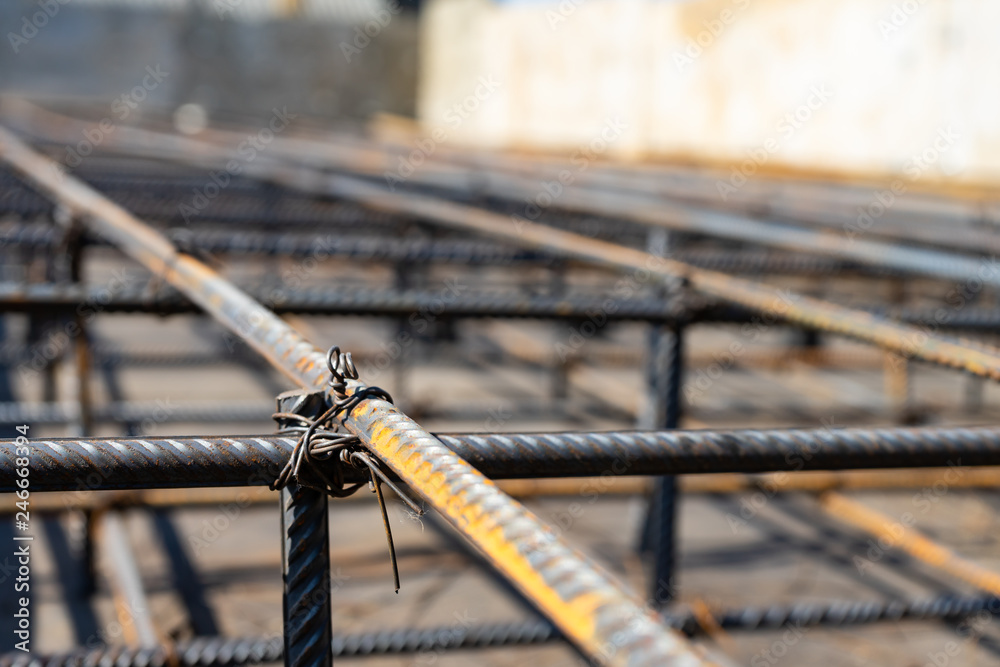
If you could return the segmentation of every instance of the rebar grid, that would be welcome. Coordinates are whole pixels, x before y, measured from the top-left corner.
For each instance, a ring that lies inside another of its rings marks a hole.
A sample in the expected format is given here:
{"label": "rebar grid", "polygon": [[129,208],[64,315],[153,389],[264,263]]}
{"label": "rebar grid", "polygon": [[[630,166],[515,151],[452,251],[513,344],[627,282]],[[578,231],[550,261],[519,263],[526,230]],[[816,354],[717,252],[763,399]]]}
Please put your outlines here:
{"label": "rebar grid", "polygon": [[[561,634],[590,659],[606,664],[709,664],[672,629],[686,624],[658,618],[521,506],[497,490],[487,478],[595,475],[613,468],[617,474],[646,474],[971,465],[1000,464],[1000,435],[993,429],[847,430],[432,436],[386,401],[366,397],[342,422],[392,473],[431,504],[552,620],[553,626],[528,625],[509,633],[535,642]],[[521,220],[511,228],[504,216],[414,192],[388,193],[357,177],[322,173],[330,164],[308,150],[299,167],[266,158],[249,175],[318,194],[339,196],[372,209],[483,233],[527,248],[527,255],[510,255],[510,261],[571,258],[619,270],[644,271],[668,282],[677,279],[704,295],[762,316],[858,338],[902,354],[1000,380],[1000,350],[951,339],[853,310],[569,232]],[[175,244],[36,154],[8,133],[0,131],[0,156],[66,210],[69,218],[124,251],[217,319],[302,387],[321,388],[326,382],[321,352],[285,323]],[[87,489],[268,484],[293,447],[290,439],[256,439],[74,440],[35,442],[43,451],[47,490],[70,489],[65,479],[106,474]],[[774,230],[720,215],[695,214],[675,205],[669,221],[626,205],[626,199],[576,192],[569,206],[608,213],[627,208],[638,221],[792,248],[819,247],[818,235]],[[931,251],[908,251],[867,241],[853,248],[835,246],[831,255],[895,271],[918,272],[953,279],[974,276],[978,262]],[[285,664],[323,664],[330,652],[310,653],[310,646],[329,645],[329,598],[325,609],[309,608],[309,631],[293,631],[294,605],[286,607]],[[282,494],[286,519],[285,576],[296,570],[289,554],[304,548],[307,561],[324,549],[289,528],[321,504],[324,541],[326,497],[295,500],[295,490]],[[257,641],[212,645],[210,641],[180,660],[222,665],[278,656],[273,647]],[[176,138],[160,145],[160,157],[211,165],[219,152],[210,144]],[[670,572],[665,541],[673,529],[662,510],[673,508],[672,494],[658,494],[659,573]],[[664,313],[662,304],[652,304],[634,318],[669,323],[679,328],[692,314],[689,308]],[[330,565],[321,560],[309,570],[308,584],[285,590],[293,598],[321,585]],[[516,317],[566,311],[567,303],[541,304],[506,306]],[[436,259],[475,257],[497,261],[487,250],[439,246]],[[373,635],[357,640],[359,646],[408,647],[441,640],[423,638],[417,643]],[[495,195],[520,192],[524,182],[506,176],[488,182]],[[163,656],[123,652],[113,658],[117,664],[158,664]],[[943,618],[992,603],[980,600],[934,607]],[[863,619],[910,615],[906,605],[856,612]],[[499,304],[470,302],[457,314],[496,314]],[[838,611],[822,610],[815,618],[838,618]],[[82,657],[56,658],[50,664],[70,664]],[[346,247],[340,253],[356,256],[359,250]],[[66,304],[81,301],[81,294],[72,294]],[[680,372],[679,357],[668,370]],[[109,660],[95,653],[86,660]],[[349,393],[363,385],[349,383]],[[769,612],[758,618],[783,617]],[[661,425],[674,428],[676,418]]]}

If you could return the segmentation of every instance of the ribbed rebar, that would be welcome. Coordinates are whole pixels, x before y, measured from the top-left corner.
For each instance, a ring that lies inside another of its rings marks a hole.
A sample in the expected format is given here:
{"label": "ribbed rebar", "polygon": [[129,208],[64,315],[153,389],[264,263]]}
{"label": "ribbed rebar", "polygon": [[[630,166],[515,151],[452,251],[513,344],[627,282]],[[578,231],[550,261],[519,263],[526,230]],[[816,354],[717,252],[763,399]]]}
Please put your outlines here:
{"label": "ribbed rebar", "polygon": [[[652,600],[660,608],[672,599],[676,573],[676,542],[678,505],[678,492],[676,476],[668,475],[657,479],[648,509],[647,521],[653,556]],[[683,372],[684,327],[680,325],[673,328],[656,327],[652,330],[650,376],[650,385],[653,398],[653,422],[657,429],[678,429],[680,421],[682,400],[681,395]]]}
{"label": "ribbed rebar", "polygon": [[[85,439],[31,440],[30,466],[32,471],[32,488],[39,490],[85,491],[103,489],[131,489],[165,487],[234,486],[257,486],[270,484],[287,461],[295,441],[290,438],[269,436],[260,438],[248,437],[220,438],[216,437],[171,439],[149,438],[119,439]],[[3,488],[14,489],[15,470],[14,441],[0,441],[0,466]]]}
{"label": "ribbed rebar", "polygon": [[332,664],[331,637],[331,600],[328,501],[326,493],[295,485],[291,485],[281,490],[282,518],[283,612],[284,620],[284,660],[286,667],[321,667]]}
{"label": "ribbed rebar", "polygon": [[[271,306],[274,312],[287,313],[405,316],[416,313],[426,317],[432,313],[436,317],[518,317],[552,319],[583,319],[596,318],[616,320],[674,321],[682,310],[682,305],[675,299],[666,300],[649,298],[616,299],[613,312],[607,308],[608,294],[576,294],[564,296],[532,295],[510,291],[477,293],[458,283],[446,283],[438,290],[389,290],[381,288],[308,287],[291,289],[262,286],[247,286],[245,291]],[[164,314],[199,312],[198,307],[172,289],[164,289],[153,295],[145,284],[126,285],[111,292],[105,288],[88,288],[71,285],[0,283],[0,305],[4,310],[34,312],[62,309],[73,311],[82,308],[87,312],[152,312]]]}
{"label": "ribbed rebar", "polygon": [[[473,291],[465,287],[458,289],[445,285],[439,290],[402,290],[360,287],[308,287],[286,288],[256,285],[242,286],[247,293],[270,305],[273,312],[332,315],[405,316],[415,313],[433,313],[436,317],[480,318],[487,317],[627,321],[640,321],[673,324],[682,319],[694,321],[739,324],[760,322],[751,312],[743,308],[710,306],[703,298],[665,299],[648,296],[620,298],[604,294],[578,293],[557,296],[526,294],[509,291]],[[0,307],[6,311],[49,312],[56,310],[115,313],[122,312],[151,312],[161,314],[196,313],[199,307],[171,288],[162,288],[152,293],[146,284],[134,284],[113,289],[72,285],[0,282]],[[938,307],[911,307],[890,309],[883,306],[874,306],[863,312],[927,329],[916,334],[935,333],[938,339],[973,350],[997,352],[984,345],[940,335],[941,330],[978,331],[992,332],[1000,326],[1000,309],[983,307],[946,308]]]}
{"label": "ribbed rebar", "polygon": [[[920,428],[766,430],[436,435],[437,442],[489,477],[497,479],[629,475],[650,475],[817,470],[828,470],[1000,465],[1000,427],[924,427]],[[244,437],[161,438],[31,439],[32,488],[41,491],[175,487],[264,485],[272,482],[292,450],[293,439],[271,436],[248,436]],[[0,491],[14,491],[15,441],[3,439],[0,443]]]}
{"label": "ribbed rebar", "polygon": [[[997,614],[1000,610],[1000,598],[992,596],[944,596],[909,601],[845,601],[798,603],[748,607],[718,612],[714,617],[721,628],[731,631],[779,630],[790,627],[838,627],[867,624],[882,621],[958,619],[982,612]],[[558,630],[547,621],[539,619],[482,625],[461,625],[422,629],[410,628],[392,629],[333,636],[331,643],[333,657],[354,657],[539,644],[562,639]],[[282,660],[282,639],[275,638],[202,638],[176,644],[175,650],[181,665],[193,667],[231,667]],[[108,647],[45,656],[10,653],[0,656],[0,667],[168,667],[168,657],[163,649],[145,650]],[[699,635],[703,629],[694,614],[680,612],[665,614],[665,623],[690,635]]]}
{"label": "ribbed rebar", "polygon": [[[557,256],[542,251],[519,249],[481,240],[412,238],[377,235],[360,235],[337,232],[319,236],[314,232],[256,231],[243,229],[236,233],[230,229],[185,229],[181,238],[193,248],[215,254],[286,256],[301,256],[399,262],[444,262],[470,264],[510,265],[526,263],[552,263]],[[672,256],[697,267],[733,273],[753,273],[807,275],[832,275],[847,271],[876,276],[901,275],[897,270],[868,266],[831,258],[754,249],[736,250],[692,250],[679,251]],[[0,245],[54,247],[59,241],[62,232],[50,224],[6,222],[0,224]],[[89,243],[103,243],[98,239],[90,239]]]}
{"label": "ribbed rebar", "polygon": [[[289,225],[317,228],[351,230],[363,225],[372,232],[378,229],[387,230],[400,223],[395,216],[368,210],[354,203],[313,197],[276,187],[261,188],[259,183],[237,177],[194,219],[232,224]],[[86,173],[84,180],[96,187],[111,200],[138,215],[166,221],[188,223],[178,209],[178,198],[190,198],[192,189],[203,186],[209,173],[186,170],[185,176]],[[0,204],[0,213],[20,216],[26,219],[42,216],[51,217],[54,206],[33,187],[6,169],[0,169],[0,185],[6,194]]]}
{"label": "ribbed rebar", "polygon": [[926,427],[901,429],[885,428],[707,431],[438,435],[444,444],[489,476],[516,477],[581,476],[609,474],[626,475],[640,470],[646,475],[813,470],[861,469],[958,465],[1000,465],[1000,429],[993,427]]}

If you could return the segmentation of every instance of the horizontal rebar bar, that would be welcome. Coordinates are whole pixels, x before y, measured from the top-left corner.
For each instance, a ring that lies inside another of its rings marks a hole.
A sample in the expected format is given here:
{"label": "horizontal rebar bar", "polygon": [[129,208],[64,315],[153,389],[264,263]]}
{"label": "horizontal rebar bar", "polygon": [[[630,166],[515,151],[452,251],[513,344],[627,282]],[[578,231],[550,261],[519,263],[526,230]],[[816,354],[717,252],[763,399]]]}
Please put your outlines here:
{"label": "horizontal rebar bar", "polygon": [[[750,310],[734,307],[712,307],[695,298],[663,300],[651,297],[620,298],[599,294],[576,294],[551,296],[511,292],[475,292],[464,286],[455,291],[447,286],[439,290],[400,290],[380,288],[311,287],[287,288],[259,286],[241,286],[248,294],[268,303],[275,313],[404,317],[415,313],[425,318],[512,318],[607,321],[638,321],[669,324],[680,322],[743,324],[757,322],[756,316]],[[151,292],[145,284],[110,289],[69,284],[27,284],[0,281],[0,312],[49,312],[55,310],[113,313],[187,314],[201,312],[199,307],[174,290],[167,289]],[[937,307],[896,307],[872,306],[867,309],[868,314],[934,330],[992,332],[1000,328],[1000,309],[972,307],[958,309]],[[975,343],[960,341],[973,348]]]}
{"label": "horizontal rebar bar", "polygon": [[[490,241],[455,239],[435,239],[329,233],[281,232],[223,229],[194,229],[186,232],[180,237],[191,247],[213,254],[285,256],[416,263],[437,262],[484,265],[517,266],[527,263],[548,264],[565,261],[550,253],[507,247]],[[895,270],[868,266],[831,258],[764,250],[734,250],[692,249],[673,253],[675,258],[698,267],[732,273],[751,273],[805,275],[831,275],[846,273],[876,276],[897,276],[903,274]],[[61,231],[50,223],[0,223],[0,246],[55,247],[61,237]],[[100,240],[86,239],[90,243],[100,244]]]}
{"label": "horizontal rebar bar", "polygon": [[[552,263],[557,260],[553,255],[503,246],[489,241],[457,239],[410,238],[368,234],[364,235],[329,232],[279,232],[227,229],[195,229],[179,234],[169,233],[193,248],[214,254],[286,256],[326,259],[332,258],[414,263],[439,262],[503,265],[530,263]],[[0,223],[0,246],[56,247],[62,236],[61,230],[51,224],[37,223]],[[105,245],[98,240],[86,238],[88,244]],[[753,257],[747,263],[753,265]]]}
{"label": "horizontal rebar bar", "polygon": [[[935,427],[904,429],[850,429],[626,432],[584,433],[437,435],[441,443],[487,476],[494,479],[793,471],[1000,465],[1000,427]],[[120,438],[32,440],[32,488],[41,492],[85,489],[137,489],[161,487],[240,486],[270,484],[291,452],[295,440],[274,436],[220,438],[124,439]],[[0,491],[14,491],[15,440],[0,441]]]}
{"label": "horizontal rebar bar", "polygon": [[514,478],[619,475],[647,475],[814,470],[870,469],[900,467],[975,466],[1000,464],[1000,428],[989,427],[973,428],[938,427],[905,429],[841,429],[635,432],[543,434],[438,435],[447,447],[491,477]]}
{"label": "horizontal rebar bar", "polygon": [[[1000,598],[992,596],[944,596],[908,601],[845,601],[781,604],[721,611],[713,616],[721,628],[731,631],[781,630],[792,628],[853,626],[885,621],[916,620],[955,620],[983,612],[995,614],[1000,610]],[[550,622],[539,619],[482,625],[457,625],[450,627],[390,629],[334,636],[332,643],[334,657],[342,658],[535,645],[560,640],[562,636]],[[179,664],[192,667],[223,667],[279,661],[282,657],[282,638],[235,638],[207,637],[177,643],[174,648]],[[0,667],[81,667],[85,665],[112,665],[116,667],[170,667],[169,656],[165,650],[144,650],[108,647],[41,656],[9,653],[0,656]],[[664,616],[666,624],[690,635],[700,635],[703,630],[696,615],[677,611]]]}
{"label": "horizontal rebar bar", "polygon": [[[343,315],[406,316],[416,313],[425,319],[440,317],[495,317],[561,319],[638,320],[643,321],[675,321],[686,313],[688,308],[677,299],[666,300],[647,298],[615,299],[613,307],[609,308],[610,295],[594,295],[540,296],[510,291],[477,293],[461,282],[449,282],[437,290],[398,290],[379,288],[313,287],[309,288],[243,287],[247,293],[269,304],[274,312],[283,313]],[[143,284],[115,288],[89,287],[66,284],[25,284],[2,282],[0,286],[0,311],[42,312],[54,309],[82,309],[86,312],[149,312],[161,314],[202,312],[199,308],[174,290],[162,290],[159,294],[153,293]]]}
{"label": "horizontal rebar bar", "polygon": [[[261,188],[259,182],[235,178],[197,219],[225,224],[264,226],[279,225],[314,229],[320,226],[329,231],[348,231],[358,229],[360,224],[370,231],[393,229],[402,222],[396,216],[368,210],[352,202],[312,197],[284,188],[269,187]],[[209,176],[204,170],[199,172],[184,168],[184,175],[165,178],[123,178],[121,174],[107,176],[83,169],[85,180],[104,193],[108,198],[138,215],[156,220],[188,225],[178,207],[178,197],[189,200],[193,188],[202,187]],[[50,218],[56,206],[8,169],[0,169],[0,186],[6,194],[0,204],[0,214],[18,216],[23,219]],[[91,156],[88,161],[101,158]],[[158,196],[149,196],[154,190]]]}

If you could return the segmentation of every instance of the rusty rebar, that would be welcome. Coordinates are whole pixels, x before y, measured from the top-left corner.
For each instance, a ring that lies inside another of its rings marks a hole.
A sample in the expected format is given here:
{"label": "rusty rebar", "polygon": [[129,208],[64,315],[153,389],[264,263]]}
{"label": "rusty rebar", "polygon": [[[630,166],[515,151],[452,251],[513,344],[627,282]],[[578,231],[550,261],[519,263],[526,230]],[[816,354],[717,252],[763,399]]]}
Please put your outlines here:
{"label": "rusty rebar", "polygon": [[[506,577],[530,598],[582,653],[611,665],[674,665],[687,667],[707,663],[679,634],[666,628],[639,600],[536,517],[385,400],[367,398],[344,418],[344,424],[390,469],[436,509]],[[0,157],[80,220],[93,232],[102,235],[156,275],[178,288],[303,388],[328,388],[326,355],[294,329],[198,260],[177,251],[170,241],[59,168],[54,162],[36,153],[8,132],[0,130]],[[351,395],[361,386],[353,380],[346,388]]]}
{"label": "rusty rebar", "polygon": [[[449,455],[457,455],[489,478],[506,479],[789,471],[946,467],[1000,465],[1000,427],[924,427],[918,428],[765,430],[436,435],[436,446]],[[235,437],[167,438],[32,439],[33,489],[59,491],[224,486],[265,486],[276,478],[292,450],[295,439],[281,436],[243,436]],[[2,440],[0,448],[0,491],[13,491],[15,441]]]}

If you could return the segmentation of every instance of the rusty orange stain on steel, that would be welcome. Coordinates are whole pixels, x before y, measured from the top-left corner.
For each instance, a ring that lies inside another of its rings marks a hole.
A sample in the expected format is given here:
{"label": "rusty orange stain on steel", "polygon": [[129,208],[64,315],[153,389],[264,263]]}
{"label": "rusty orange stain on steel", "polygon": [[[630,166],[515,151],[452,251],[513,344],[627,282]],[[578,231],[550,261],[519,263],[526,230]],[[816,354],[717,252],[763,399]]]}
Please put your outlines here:
{"label": "rusty orange stain on steel", "polygon": [[[547,610],[562,630],[579,641],[589,644],[594,642],[594,612],[599,602],[594,596],[579,596],[570,601],[564,600],[550,587],[514,544],[504,538],[502,526],[476,503],[462,497],[464,493],[455,494],[443,472],[428,473],[431,465],[419,452],[403,447],[397,432],[376,419],[375,426],[369,433],[369,445],[434,506],[442,510],[469,533],[477,536],[476,542],[490,560],[507,573],[543,608]],[[355,411],[365,416],[373,411],[372,401],[365,401]],[[477,483],[496,488],[495,483],[478,473],[473,473],[479,477]]]}
{"label": "rusty orange stain on steel", "polygon": [[[545,614],[577,645],[587,647],[591,655],[600,656],[607,647],[609,636],[597,627],[601,609],[609,604],[609,599],[597,590],[585,588],[569,597],[564,597],[528,557],[528,553],[545,555],[545,549],[559,542],[556,532],[543,524],[530,537],[531,545],[510,540],[506,532],[507,525],[479,503],[487,488],[499,491],[494,483],[474,470],[450,476],[447,471],[434,470],[434,464],[418,446],[411,446],[397,428],[385,421],[396,416],[389,412],[381,414],[374,401],[365,401],[357,406],[351,419],[365,423],[365,442],[404,479],[452,522],[473,538],[488,559],[544,610]],[[634,618],[625,619],[629,627],[645,619],[646,610],[637,604]],[[518,515],[511,523],[523,518],[537,522],[538,518],[517,504]],[[608,664],[621,664],[625,656],[611,654]],[[475,497],[469,497],[469,489],[475,489]],[[550,558],[561,556],[556,551]]]}
{"label": "rusty orange stain on steel", "polygon": [[[616,587],[612,579],[558,538],[550,528],[404,415],[389,407],[359,433],[378,456],[462,530],[463,534],[491,558],[496,567],[539,604],[567,637],[595,658],[602,657],[608,644],[616,648],[605,664],[673,664],[689,666],[705,663],[679,634],[665,627],[658,618]],[[324,356],[295,330],[216,273],[190,256],[178,254],[169,240],[77,180],[68,177],[54,184],[46,180],[53,163],[0,129],[0,153],[46,191],[81,215],[87,226],[111,233],[111,239],[129,254],[155,270],[243,338],[289,376],[304,385],[318,386],[325,378],[318,361]],[[360,416],[370,416],[380,401],[368,399],[344,423],[356,426]],[[246,331],[242,319],[253,316],[261,318]],[[494,505],[488,513],[480,503],[485,498]],[[572,591],[571,600],[562,596],[568,587]],[[507,535],[520,535],[522,545]],[[390,427],[385,418],[397,421]],[[494,510],[504,517],[492,516]]]}

